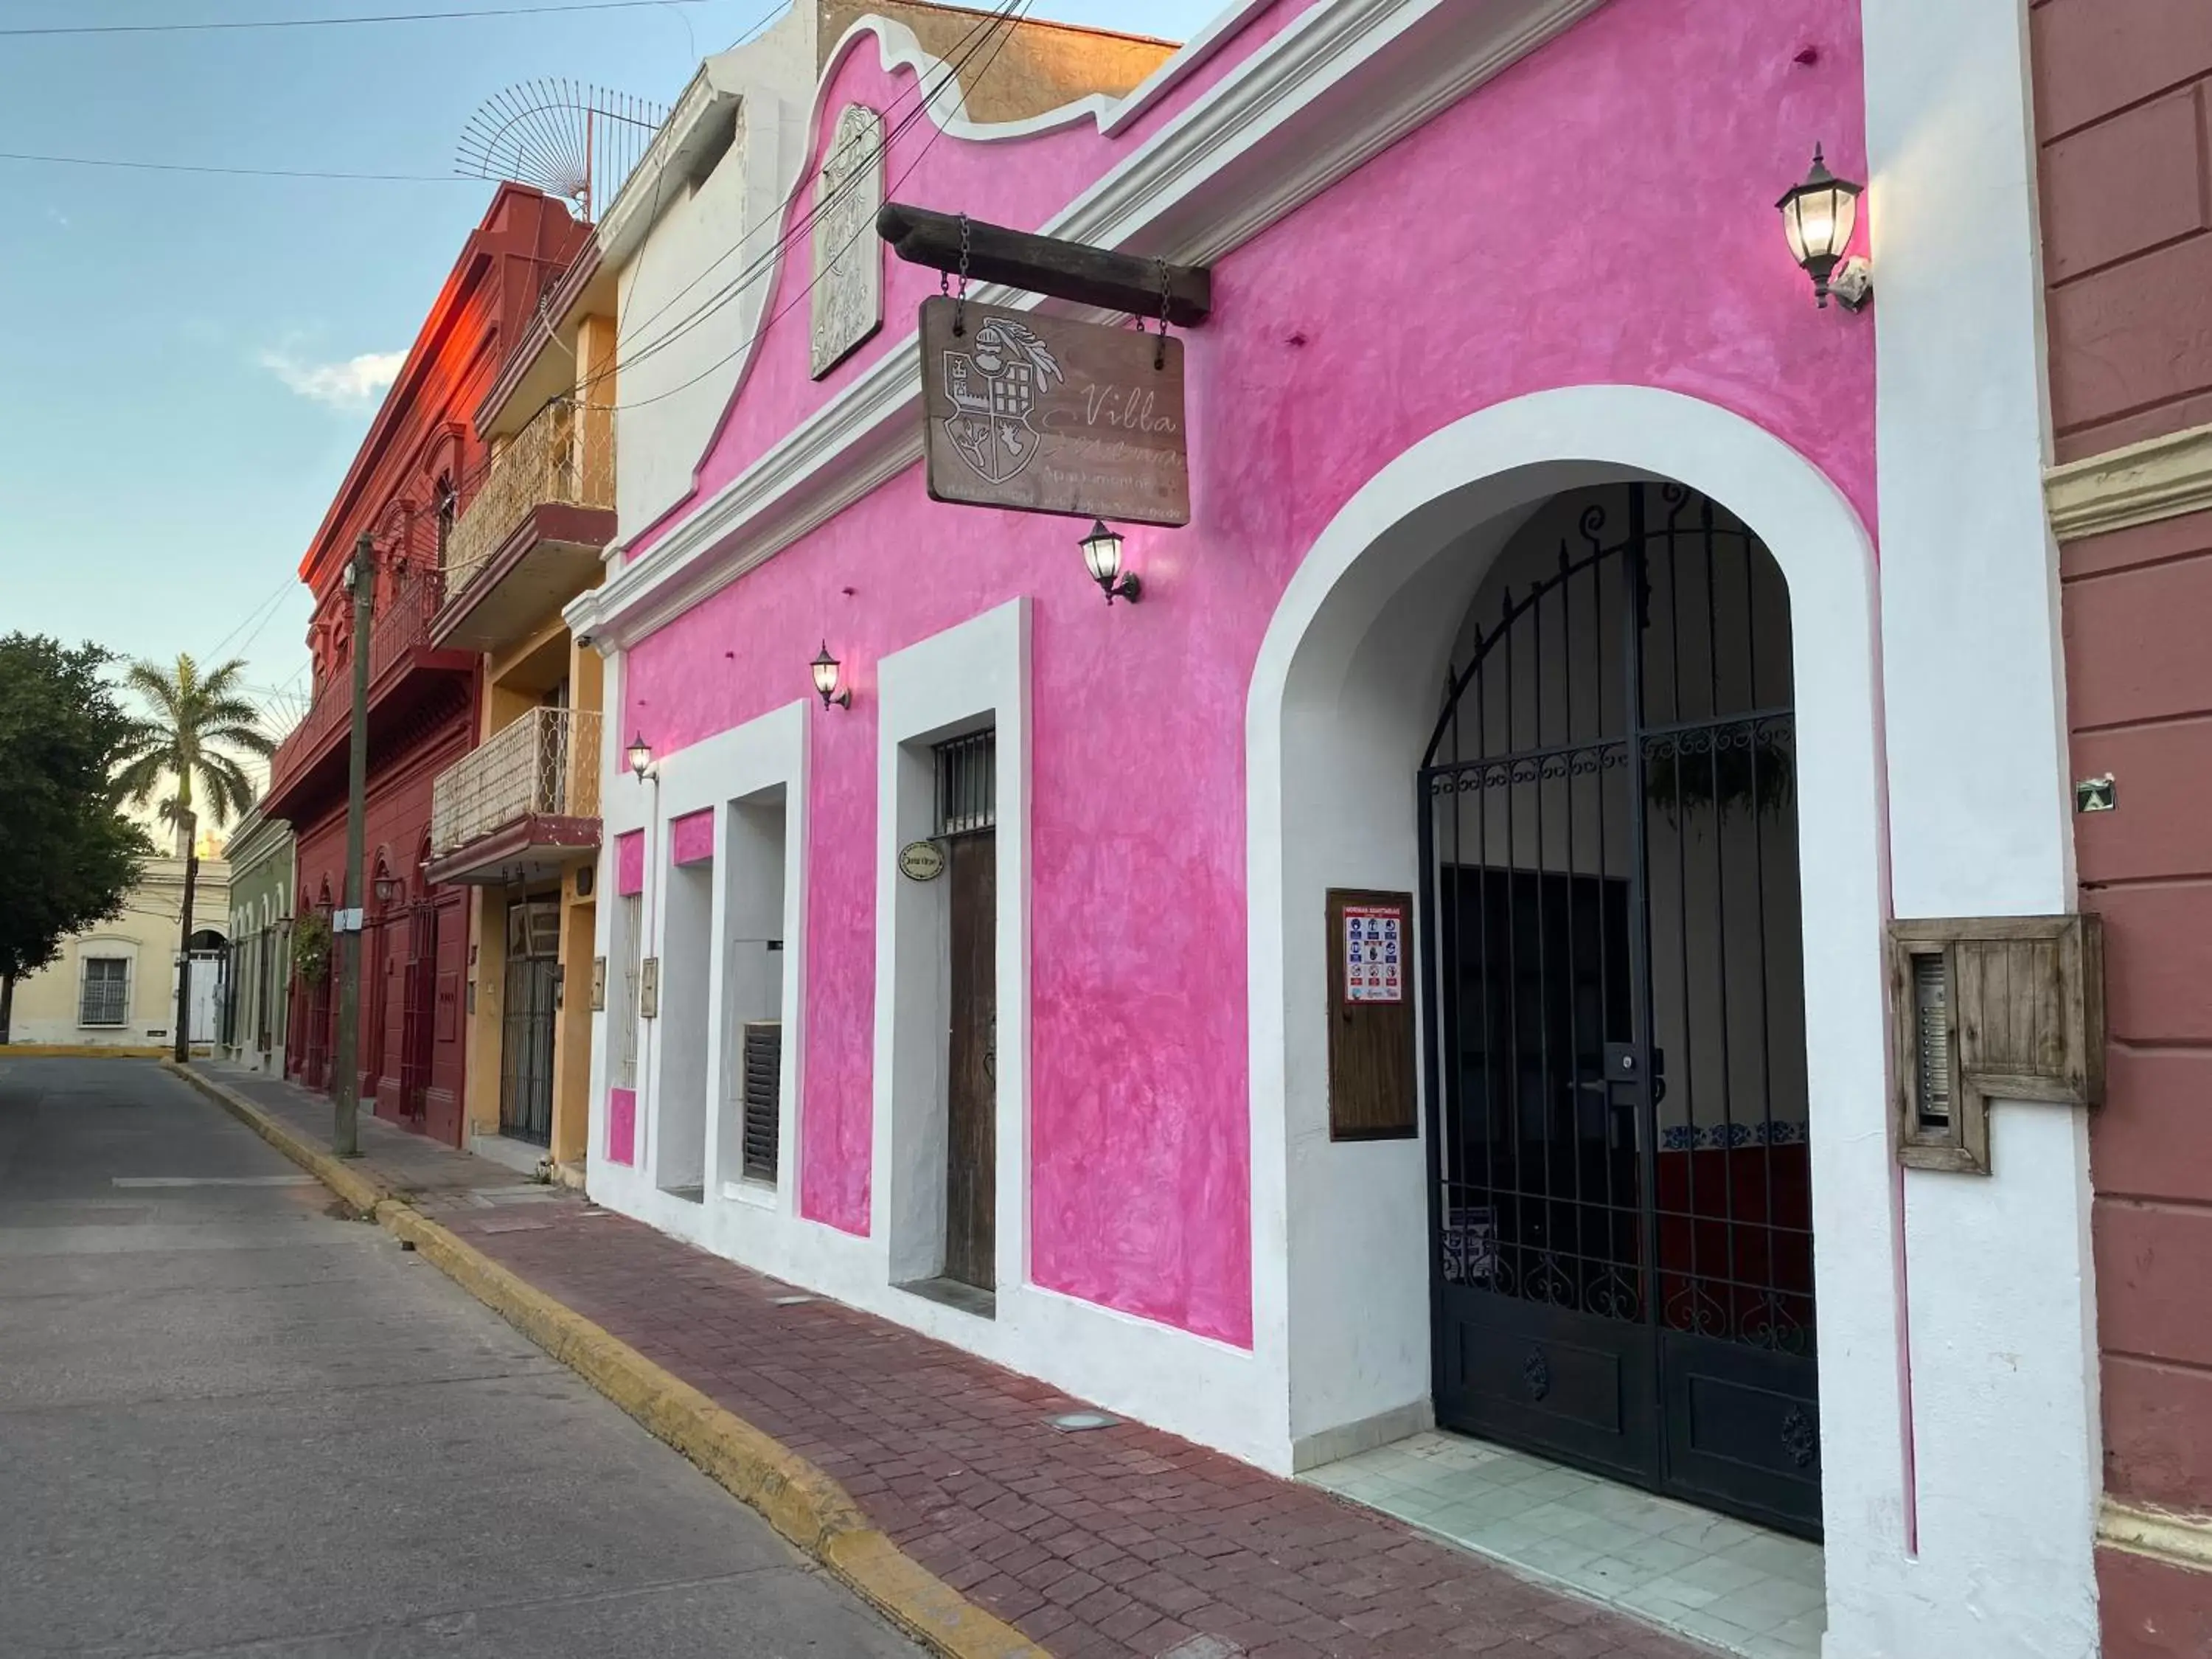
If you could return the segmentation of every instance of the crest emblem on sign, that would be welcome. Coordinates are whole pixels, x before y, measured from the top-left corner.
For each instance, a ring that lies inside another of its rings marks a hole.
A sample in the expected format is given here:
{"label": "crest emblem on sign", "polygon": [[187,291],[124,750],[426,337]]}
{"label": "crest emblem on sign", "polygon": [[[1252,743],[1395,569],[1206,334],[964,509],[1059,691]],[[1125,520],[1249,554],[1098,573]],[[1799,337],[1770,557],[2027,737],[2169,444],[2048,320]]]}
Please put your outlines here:
{"label": "crest emblem on sign", "polygon": [[1031,422],[1040,393],[1064,376],[1062,368],[1042,338],[1025,325],[1003,317],[989,317],[975,329],[969,349],[943,353],[945,389],[952,410],[942,423],[957,453],[977,475],[990,483],[1002,483],[1023,472],[1038,452],[1040,435]]}

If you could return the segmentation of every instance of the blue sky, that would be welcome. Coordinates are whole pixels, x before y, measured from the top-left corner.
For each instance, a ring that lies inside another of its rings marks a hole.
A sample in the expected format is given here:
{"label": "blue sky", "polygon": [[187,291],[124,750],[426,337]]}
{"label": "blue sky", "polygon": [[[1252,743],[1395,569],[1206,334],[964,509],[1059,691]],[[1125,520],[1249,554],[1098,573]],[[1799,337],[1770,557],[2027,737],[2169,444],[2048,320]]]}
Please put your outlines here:
{"label": "blue sky", "polygon": [[[295,566],[375,409],[380,356],[404,350],[489,192],[486,184],[303,181],[78,168],[0,160],[0,183],[14,204],[0,246],[0,626],[94,640],[128,656],[244,654],[260,694],[304,690],[306,599]],[[0,40],[0,150],[264,167],[447,174],[468,116],[503,86],[536,76],[568,76],[666,102],[697,63],[761,23],[772,0],[706,0],[636,9],[336,28]],[[5,0],[0,28],[458,9],[477,0]],[[1034,0],[1032,15],[1182,39],[1202,27],[1224,0]]]}

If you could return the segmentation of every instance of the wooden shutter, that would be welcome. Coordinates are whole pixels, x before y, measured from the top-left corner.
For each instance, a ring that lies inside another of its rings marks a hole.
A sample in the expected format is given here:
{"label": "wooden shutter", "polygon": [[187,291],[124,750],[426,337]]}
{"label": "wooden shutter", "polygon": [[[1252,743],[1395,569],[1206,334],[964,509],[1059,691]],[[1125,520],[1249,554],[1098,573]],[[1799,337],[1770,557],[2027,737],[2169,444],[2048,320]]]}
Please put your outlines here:
{"label": "wooden shutter", "polygon": [[774,1182],[777,1176],[781,1058],[781,1022],[746,1022],[743,1027],[741,1097],[742,1172],[746,1178]]}

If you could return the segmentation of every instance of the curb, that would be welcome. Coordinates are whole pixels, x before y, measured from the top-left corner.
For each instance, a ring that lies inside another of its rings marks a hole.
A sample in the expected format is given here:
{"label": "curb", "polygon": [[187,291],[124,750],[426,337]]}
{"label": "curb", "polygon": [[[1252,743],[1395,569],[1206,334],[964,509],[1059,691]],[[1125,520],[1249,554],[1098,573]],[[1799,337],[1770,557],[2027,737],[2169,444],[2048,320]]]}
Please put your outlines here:
{"label": "curb", "polygon": [[0,1045],[0,1060],[10,1058],[53,1058],[162,1059],[172,1052],[167,1047],[153,1046],[14,1042]]}
{"label": "curb", "polygon": [[874,1526],[845,1490],[822,1470],[579,1314],[496,1262],[361,1171],[296,1135],[239,1092],[169,1059],[161,1066],[212,1099],[331,1189],[363,1219],[374,1219],[698,1468],[910,1636],[946,1659],[1048,1659],[1045,1650],[921,1566]]}
{"label": "curb", "polygon": [[166,1056],[159,1061],[161,1067],[207,1096],[259,1134],[261,1138],[325,1183],[362,1218],[373,1218],[380,1203],[398,1200],[392,1189],[330,1152],[309,1144],[253,1104],[246,1097]]}

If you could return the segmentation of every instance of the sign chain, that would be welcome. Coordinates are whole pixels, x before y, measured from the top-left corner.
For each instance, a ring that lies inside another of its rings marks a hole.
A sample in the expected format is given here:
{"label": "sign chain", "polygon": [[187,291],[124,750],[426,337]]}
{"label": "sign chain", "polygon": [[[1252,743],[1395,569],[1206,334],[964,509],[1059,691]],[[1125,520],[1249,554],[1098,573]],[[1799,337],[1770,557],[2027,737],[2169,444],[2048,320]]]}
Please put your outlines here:
{"label": "sign chain", "polygon": [[1159,286],[1160,307],[1153,368],[1156,372],[1164,370],[1165,364],[1165,347],[1169,326],[1170,290],[1169,264],[1162,258],[1155,260]]}
{"label": "sign chain", "polygon": [[970,260],[971,229],[969,218],[963,213],[959,216],[960,252],[958,271],[959,279],[952,332],[955,337],[964,337],[964,308]]}

